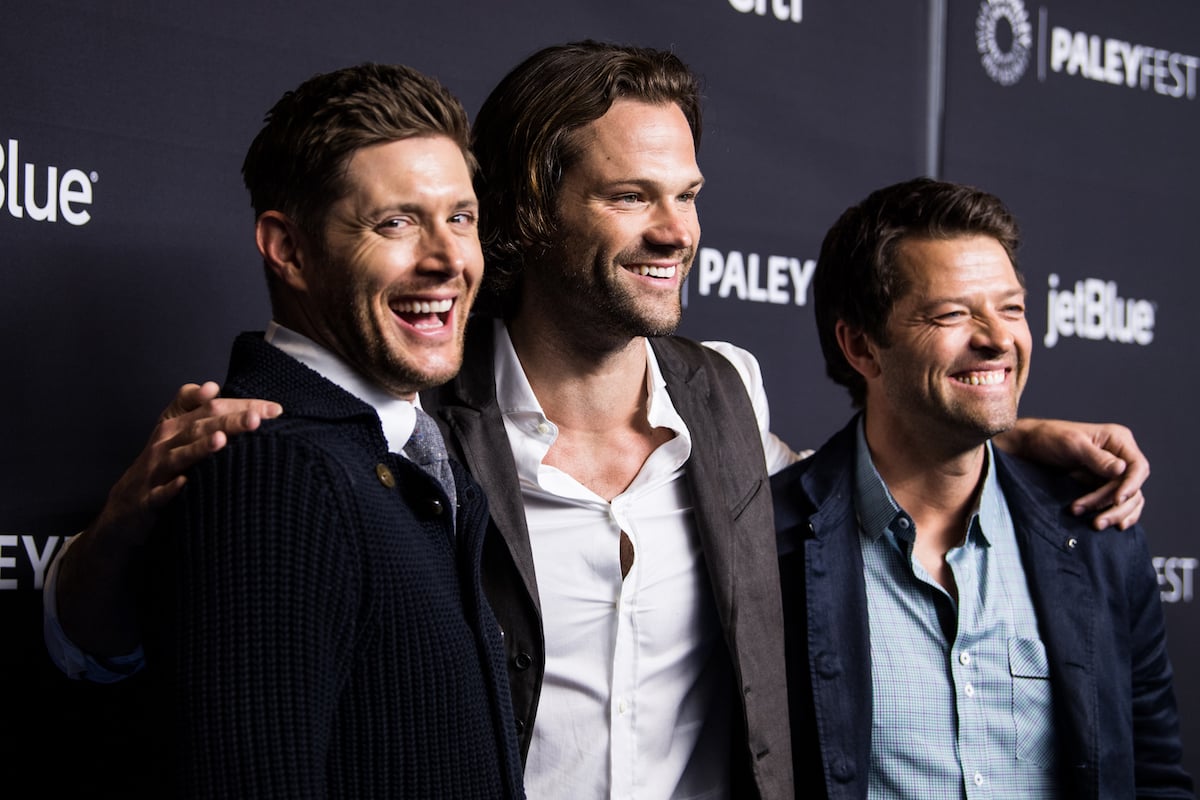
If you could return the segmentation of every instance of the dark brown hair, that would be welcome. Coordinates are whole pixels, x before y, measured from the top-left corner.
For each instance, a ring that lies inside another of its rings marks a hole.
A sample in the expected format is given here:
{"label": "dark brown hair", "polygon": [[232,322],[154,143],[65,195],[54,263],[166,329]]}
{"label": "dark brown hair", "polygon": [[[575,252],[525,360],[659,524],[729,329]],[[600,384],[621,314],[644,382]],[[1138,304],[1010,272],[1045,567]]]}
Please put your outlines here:
{"label": "dark brown hair", "polygon": [[471,170],[476,165],[469,151],[469,124],[460,102],[436,80],[406,66],[368,63],[314,76],[281,97],[266,115],[265,124],[247,151],[241,172],[257,217],[268,210],[281,211],[318,240],[327,209],[344,194],[346,167],[355,151],[374,144],[423,136],[446,136],[460,146]]}
{"label": "dark brown hair", "polygon": [[998,197],[973,187],[921,177],[877,190],[860,203],[846,210],[824,237],[813,281],[815,318],[828,376],[849,389],[855,408],[865,404],[866,380],[848,363],[837,341],[836,326],[839,319],[883,346],[888,345],[887,324],[894,304],[909,289],[897,264],[898,245],[905,239],[944,239],[975,235],[993,236],[1006,251],[1019,281],[1025,283],[1015,260],[1020,236],[1016,220]]}
{"label": "dark brown hair", "polygon": [[585,126],[603,116],[617,99],[634,99],[650,103],[677,104],[688,121],[697,150],[702,136],[699,82],[685,64],[672,53],[654,49],[601,43],[590,40],[543,48],[513,69],[497,86],[483,104],[474,124],[472,146],[480,164],[475,187],[481,203],[481,238],[487,265],[480,302],[494,313],[512,313],[525,259],[544,251],[553,241],[556,224],[556,209],[561,178],[580,156],[577,133]]}

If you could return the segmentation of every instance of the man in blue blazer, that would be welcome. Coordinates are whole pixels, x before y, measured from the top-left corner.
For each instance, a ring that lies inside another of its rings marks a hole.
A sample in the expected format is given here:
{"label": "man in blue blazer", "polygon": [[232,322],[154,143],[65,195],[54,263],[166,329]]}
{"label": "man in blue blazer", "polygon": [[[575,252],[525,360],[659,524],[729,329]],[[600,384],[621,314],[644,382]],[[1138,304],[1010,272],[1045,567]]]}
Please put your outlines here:
{"label": "man in blue blazer", "polygon": [[1192,797],[1192,781],[1182,768],[1178,718],[1156,578],[1142,530],[1093,532],[1068,510],[1079,489],[1069,479],[1005,455],[989,441],[1013,425],[1028,372],[1032,338],[1024,315],[1025,285],[1015,263],[1018,226],[998,198],[970,187],[919,179],[879,190],[843,214],[825,238],[814,280],[815,313],[829,376],[848,388],[860,413],[814,456],[776,475],[773,482],[784,601],[795,774],[820,775],[829,798]]}

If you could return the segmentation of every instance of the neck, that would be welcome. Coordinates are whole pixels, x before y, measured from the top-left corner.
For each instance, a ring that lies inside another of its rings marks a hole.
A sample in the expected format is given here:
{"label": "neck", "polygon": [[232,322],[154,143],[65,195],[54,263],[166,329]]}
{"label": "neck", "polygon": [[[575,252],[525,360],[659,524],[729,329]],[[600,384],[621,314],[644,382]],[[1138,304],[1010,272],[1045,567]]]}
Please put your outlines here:
{"label": "neck", "polygon": [[539,317],[518,315],[507,324],[514,349],[532,389],[547,416],[559,425],[579,429],[607,429],[618,423],[645,417],[647,361],[645,339],[636,336],[600,349],[546,323]]}
{"label": "neck", "polygon": [[897,502],[913,519],[920,539],[926,545],[943,554],[961,542],[969,516],[975,505],[985,466],[985,447],[983,442],[965,449],[931,446],[930,437],[917,435],[886,420],[875,420],[867,413],[865,432],[873,463]]}

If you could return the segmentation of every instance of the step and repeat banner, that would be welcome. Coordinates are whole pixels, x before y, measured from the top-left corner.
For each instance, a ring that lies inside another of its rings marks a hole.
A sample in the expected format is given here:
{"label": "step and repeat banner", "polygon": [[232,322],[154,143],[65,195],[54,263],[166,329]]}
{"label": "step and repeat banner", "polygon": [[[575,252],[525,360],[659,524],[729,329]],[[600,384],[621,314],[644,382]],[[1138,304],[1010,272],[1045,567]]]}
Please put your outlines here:
{"label": "step and repeat banner", "polygon": [[1,418],[8,421],[0,471],[0,738],[0,796],[16,798],[31,781],[53,796],[75,789],[97,796],[138,791],[136,682],[115,689],[68,681],[51,666],[41,643],[41,593],[46,566],[65,538],[86,524],[181,382],[223,377],[232,336],[267,324],[269,310],[239,164],[266,111],[280,94],[315,73],[365,61],[403,62],[441,78],[473,113],[506,70],[544,44],[587,38],[671,48],[695,69],[705,86],[705,128],[700,160],[707,182],[700,204],[704,235],[686,291],[685,335],[730,341],[758,354],[771,400],[773,428],[796,448],[819,446],[851,413],[845,393],[826,379],[811,314],[811,277],[823,233],[844,208],[878,186],[931,171],[992,190],[1009,202],[1021,221],[1036,353],[1025,413],[1129,423],[1153,462],[1146,515],[1167,612],[1187,744],[1200,740],[1200,667],[1193,585],[1200,547],[1188,524],[1188,454],[1198,441],[1189,412],[1197,379],[1186,323],[1200,286],[1194,242],[1198,207],[1200,8],[1184,0],[1138,4],[1072,0],[1039,6],[1020,0],[955,0],[942,16],[937,3],[830,0],[590,0],[436,3],[405,2],[64,2],[6,3],[0,23],[0,330]]}
{"label": "step and repeat banner", "polygon": [[1153,467],[1144,519],[1159,576],[1183,722],[1184,743],[1193,775],[1200,769],[1200,619],[1195,598],[1200,539],[1194,531],[1192,457],[1200,442],[1194,409],[1200,382],[1196,345],[1188,326],[1198,321],[1200,182],[1200,5],[1189,2],[1126,3],[1119,0],[1056,0],[1039,5],[1027,0],[948,4],[943,177],[986,187],[1005,199],[1021,222],[1024,241],[1020,259],[1029,292],[1029,317],[1035,344],[1030,383],[1021,405],[1024,413],[1124,422],[1134,430]]}

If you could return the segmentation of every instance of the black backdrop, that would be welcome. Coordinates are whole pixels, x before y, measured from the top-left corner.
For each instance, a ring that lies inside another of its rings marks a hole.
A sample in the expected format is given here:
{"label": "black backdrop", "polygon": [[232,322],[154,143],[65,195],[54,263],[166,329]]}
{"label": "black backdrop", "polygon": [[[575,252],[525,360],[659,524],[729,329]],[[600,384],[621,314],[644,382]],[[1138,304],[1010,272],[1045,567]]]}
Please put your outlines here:
{"label": "black backdrop", "polygon": [[1183,324],[1200,284],[1197,267],[1200,7],[1188,1],[1057,0],[1041,7],[1022,0],[869,2],[865,0],[595,0],[432,3],[366,1],[6,2],[0,8],[0,370],[0,415],[8,435],[0,456],[0,750],[10,768],[0,774],[0,796],[32,778],[51,796],[75,787],[103,795],[131,773],[115,754],[139,725],[121,701],[131,689],[108,691],[62,679],[46,660],[40,633],[42,573],[62,537],[80,529],[147,436],[153,418],[182,381],[222,377],[231,336],[266,324],[267,301],[251,234],[252,215],[237,173],[245,148],[277,95],[314,73],[362,61],[400,61],[437,75],[474,111],[502,73],[541,45],[585,37],[671,48],[704,80],[706,124],[700,160],[708,181],[701,203],[705,237],[686,294],[685,335],[733,341],[759,355],[772,403],[774,429],[795,447],[816,447],[850,414],[847,400],[825,379],[813,328],[808,280],[823,232],[843,209],[879,185],[924,173],[979,184],[1006,199],[1022,221],[1036,355],[1024,413],[1126,422],[1155,466],[1144,519],[1160,571],[1187,744],[1193,741],[1200,701],[1193,580],[1198,546],[1187,522],[1187,452],[1197,443],[1190,412],[1197,383],[1193,345]]}

